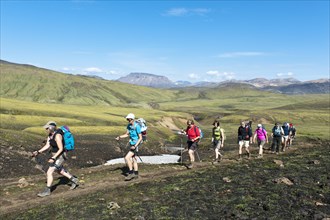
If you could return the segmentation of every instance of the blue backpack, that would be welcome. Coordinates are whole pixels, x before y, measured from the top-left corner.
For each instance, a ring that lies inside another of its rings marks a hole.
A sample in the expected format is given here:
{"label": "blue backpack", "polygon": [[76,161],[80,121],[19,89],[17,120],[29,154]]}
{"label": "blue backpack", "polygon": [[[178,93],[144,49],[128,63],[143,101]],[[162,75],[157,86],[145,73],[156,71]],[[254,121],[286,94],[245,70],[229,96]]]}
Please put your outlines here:
{"label": "blue backpack", "polygon": [[63,133],[64,144],[64,148],[66,151],[70,151],[74,150],[74,138],[68,126],[62,126],[59,128],[63,131],[64,135]]}
{"label": "blue backpack", "polygon": [[199,129],[200,137],[198,141],[199,143],[201,140],[204,136],[204,135],[200,127],[196,126],[194,126],[195,131],[195,135],[197,133],[196,130],[197,127]]}

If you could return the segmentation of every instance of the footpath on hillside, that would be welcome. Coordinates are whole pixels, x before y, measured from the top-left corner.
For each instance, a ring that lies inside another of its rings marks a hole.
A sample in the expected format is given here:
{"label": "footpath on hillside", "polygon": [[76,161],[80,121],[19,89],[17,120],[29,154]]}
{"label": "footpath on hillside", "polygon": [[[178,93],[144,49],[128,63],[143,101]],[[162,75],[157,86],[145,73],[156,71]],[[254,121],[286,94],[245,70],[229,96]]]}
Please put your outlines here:
{"label": "footpath on hillside", "polygon": [[[248,163],[253,160],[261,160],[255,158],[256,153],[251,160],[244,159],[241,161],[237,161],[237,151],[226,152],[223,160],[218,164],[212,164],[209,157],[213,156],[213,152],[200,152],[202,160],[204,157],[206,162],[196,162],[196,166],[192,169],[188,169],[182,164],[152,165],[144,164],[140,164],[140,179],[129,181],[124,181],[126,169],[125,164],[120,164],[108,166],[100,166],[74,170],[73,173],[76,173],[80,180],[80,186],[74,190],[69,191],[69,184],[66,178],[63,178],[55,173],[51,196],[40,198],[35,195],[45,187],[45,174],[30,176],[23,179],[0,179],[1,186],[0,211],[0,216],[9,215],[12,213],[22,212],[41,205],[48,205],[69,198],[73,198],[87,195],[96,192],[106,189],[118,189],[129,184],[137,184],[179,175],[202,170],[207,169],[211,166],[219,166],[219,169],[225,169],[226,165],[238,163]],[[276,162],[278,155],[265,151],[264,159],[270,160]],[[306,144],[303,146],[299,145],[299,148],[306,147],[313,147],[313,144]],[[289,150],[292,152],[298,149],[294,147]],[[287,152],[280,154],[284,157]]]}

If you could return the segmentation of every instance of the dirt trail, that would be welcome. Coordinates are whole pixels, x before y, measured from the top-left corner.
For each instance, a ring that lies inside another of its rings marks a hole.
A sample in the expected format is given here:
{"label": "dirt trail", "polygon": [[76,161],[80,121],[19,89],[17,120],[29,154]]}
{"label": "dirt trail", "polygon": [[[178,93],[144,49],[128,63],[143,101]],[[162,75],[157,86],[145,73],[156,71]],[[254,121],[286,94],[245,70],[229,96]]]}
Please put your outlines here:
{"label": "dirt trail", "polygon": [[[106,189],[113,189],[122,187],[132,183],[136,184],[144,182],[153,181],[167,177],[180,175],[195,171],[209,168],[213,164],[209,161],[205,162],[196,162],[196,166],[192,169],[187,169],[186,166],[180,164],[164,165],[154,165],[140,164],[140,179],[129,181],[124,181],[124,175],[123,173],[126,166],[122,164],[107,166],[100,166],[81,169],[72,171],[74,173],[79,173],[80,185],[77,189],[70,191],[67,183],[59,175],[55,174],[53,185],[55,185],[55,190],[53,190],[52,195],[44,198],[40,198],[35,195],[45,187],[45,175],[37,175],[26,178],[28,184],[26,187],[20,188],[18,183],[18,179],[0,179],[1,190],[0,193],[0,216],[10,213],[19,212],[30,209],[37,206],[46,205],[58,202],[66,198],[72,198],[85,195]],[[226,152],[226,157],[218,164],[222,166],[227,164],[238,163],[236,159],[236,150],[234,151]],[[276,158],[276,155],[265,152],[265,158]],[[208,158],[213,153],[205,152],[204,158]],[[252,160],[243,160],[242,163],[247,163]],[[294,151],[294,148],[289,151]]]}
{"label": "dirt trail", "polygon": [[[79,187],[74,190],[70,190],[67,182],[57,184],[62,180],[61,176],[56,174],[54,177],[54,181],[53,185],[56,185],[56,189],[52,193],[50,197],[40,198],[35,195],[44,188],[45,176],[43,175],[38,175],[25,179],[31,184],[24,188],[20,189],[18,185],[17,179],[12,179],[0,180],[2,190],[2,195],[0,199],[0,216],[4,214],[26,210],[41,205],[45,205],[57,202],[65,198],[71,198],[84,195],[106,189],[113,189],[127,185],[132,183],[137,184],[143,182],[154,181],[154,180],[185,173],[192,172],[197,169],[202,169],[210,166],[210,162],[199,162],[193,170],[187,170],[186,166],[176,165],[164,165],[160,166],[152,165],[140,165],[141,174],[139,179],[130,181],[124,181],[124,176],[120,170],[126,165],[105,166],[101,166],[85,169],[80,174],[80,179],[82,180]],[[34,182],[38,182],[35,185]]]}

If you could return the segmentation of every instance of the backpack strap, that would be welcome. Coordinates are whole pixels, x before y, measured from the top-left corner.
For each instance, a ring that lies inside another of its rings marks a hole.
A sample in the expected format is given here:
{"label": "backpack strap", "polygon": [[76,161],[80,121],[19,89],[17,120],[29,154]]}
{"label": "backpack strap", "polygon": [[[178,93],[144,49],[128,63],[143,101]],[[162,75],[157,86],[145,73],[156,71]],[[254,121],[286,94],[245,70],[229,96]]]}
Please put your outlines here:
{"label": "backpack strap", "polygon": [[262,131],[265,137],[267,138],[267,135],[265,133],[265,129],[262,128]]}
{"label": "backpack strap", "polygon": [[[194,130],[196,137],[197,135],[197,131],[196,130],[197,126],[194,125]],[[200,135],[199,138],[197,139],[200,139]]]}

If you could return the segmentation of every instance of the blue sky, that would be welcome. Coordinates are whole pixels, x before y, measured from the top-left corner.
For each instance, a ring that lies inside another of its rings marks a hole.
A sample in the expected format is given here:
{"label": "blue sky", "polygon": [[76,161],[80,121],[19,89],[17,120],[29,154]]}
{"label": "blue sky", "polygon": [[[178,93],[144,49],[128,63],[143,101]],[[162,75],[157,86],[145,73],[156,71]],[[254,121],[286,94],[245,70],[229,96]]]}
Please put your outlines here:
{"label": "blue sky", "polygon": [[66,73],[96,75],[109,79],[117,79],[132,72],[143,72],[166,76],[172,81],[187,80],[192,82],[203,81],[217,82],[230,79],[242,80],[263,77],[268,79],[292,77],[303,81],[322,78],[329,78],[329,1],[78,1],[17,1],[1,0],[1,59],[11,62],[29,64]]}

